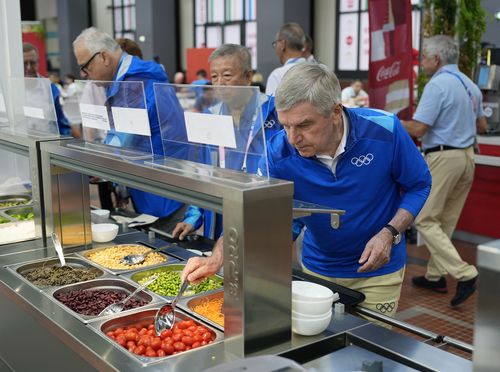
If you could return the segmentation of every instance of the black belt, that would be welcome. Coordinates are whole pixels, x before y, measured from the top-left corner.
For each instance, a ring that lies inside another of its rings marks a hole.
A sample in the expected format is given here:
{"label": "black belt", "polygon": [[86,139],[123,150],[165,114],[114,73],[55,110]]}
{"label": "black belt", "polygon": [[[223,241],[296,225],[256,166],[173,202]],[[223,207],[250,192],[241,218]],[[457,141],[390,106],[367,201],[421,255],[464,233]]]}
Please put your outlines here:
{"label": "black belt", "polygon": [[438,151],[455,150],[463,150],[466,148],[461,148],[445,145],[441,145],[434,147],[424,150],[424,154],[426,155],[426,154]]}

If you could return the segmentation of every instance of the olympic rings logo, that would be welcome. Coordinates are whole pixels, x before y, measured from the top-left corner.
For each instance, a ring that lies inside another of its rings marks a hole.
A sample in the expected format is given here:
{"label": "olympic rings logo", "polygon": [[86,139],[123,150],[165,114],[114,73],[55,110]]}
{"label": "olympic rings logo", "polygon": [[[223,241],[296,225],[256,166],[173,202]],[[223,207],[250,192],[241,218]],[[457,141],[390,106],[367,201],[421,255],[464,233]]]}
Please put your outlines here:
{"label": "olympic rings logo", "polygon": [[396,304],[394,303],[396,302],[390,302],[388,303],[380,303],[376,304],[376,309],[380,311],[382,313],[392,312],[394,309]]}
{"label": "olympic rings logo", "polygon": [[351,160],[351,164],[356,165],[354,166],[360,167],[364,165],[369,165],[374,158],[374,155],[371,153],[367,153],[369,154],[358,156],[360,157],[353,157]]}

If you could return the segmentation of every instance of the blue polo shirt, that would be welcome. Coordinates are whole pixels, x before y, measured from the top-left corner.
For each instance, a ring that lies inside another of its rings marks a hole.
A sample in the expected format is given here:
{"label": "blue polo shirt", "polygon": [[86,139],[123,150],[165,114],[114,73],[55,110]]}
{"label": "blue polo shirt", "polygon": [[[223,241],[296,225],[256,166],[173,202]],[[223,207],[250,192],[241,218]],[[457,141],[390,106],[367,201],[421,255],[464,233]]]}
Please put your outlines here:
{"label": "blue polo shirt", "polygon": [[[474,142],[476,131],[476,119],[483,116],[482,105],[482,95],[480,89],[464,74],[460,72],[456,64],[449,64],[440,68],[426,85],[415,113],[412,118],[429,126],[428,130],[422,139],[422,149],[426,149],[442,145],[464,148],[470,147]],[[468,95],[467,89],[470,93],[472,98]]]}
{"label": "blue polo shirt", "polygon": [[302,157],[294,147],[289,144],[285,131],[279,132],[268,141],[267,152],[270,177],[294,181],[294,199],[346,210],[346,214],[341,217],[340,229],[332,229],[329,215],[317,214],[299,220],[307,227],[303,242],[303,264],[312,271],[330,277],[345,278],[368,277],[388,274],[398,271],[406,264],[406,243],[404,239],[392,249],[390,262],[375,271],[358,273],[360,265],[358,261],[369,240],[381,230],[394,216],[399,208],[403,208],[416,217],[429,195],[431,184],[431,175],[422,156],[396,116],[379,110],[359,108],[355,109],[344,109],[350,123],[344,152],[340,156],[334,173],[316,157]]}

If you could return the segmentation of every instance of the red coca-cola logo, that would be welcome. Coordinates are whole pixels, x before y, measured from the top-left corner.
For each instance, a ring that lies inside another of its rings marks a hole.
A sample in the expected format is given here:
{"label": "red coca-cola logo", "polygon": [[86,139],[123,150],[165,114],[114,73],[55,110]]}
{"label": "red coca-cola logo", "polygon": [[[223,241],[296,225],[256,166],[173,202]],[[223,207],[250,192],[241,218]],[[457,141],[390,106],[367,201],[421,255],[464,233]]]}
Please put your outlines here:
{"label": "red coca-cola logo", "polygon": [[390,79],[398,75],[400,72],[401,61],[395,61],[390,67],[381,66],[376,75],[376,79],[379,83],[381,81]]}
{"label": "red coca-cola logo", "polygon": [[353,41],[353,40],[352,36],[347,36],[346,41],[347,45],[351,45]]}

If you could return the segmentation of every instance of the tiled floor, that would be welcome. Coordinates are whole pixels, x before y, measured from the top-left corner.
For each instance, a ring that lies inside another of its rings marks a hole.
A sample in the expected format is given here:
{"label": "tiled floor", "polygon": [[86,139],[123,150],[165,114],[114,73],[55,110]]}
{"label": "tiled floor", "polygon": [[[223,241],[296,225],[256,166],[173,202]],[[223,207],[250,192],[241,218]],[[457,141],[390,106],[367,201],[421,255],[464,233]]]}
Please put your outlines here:
{"label": "tiled floor", "polygon": [[[406,322],[439,334],[443,336],[448,336],[473,345],[473,331],[475,311],[476,293],[462,304],[453,309],[450,305],[450,301],[455,292],[456,284],[452,277],[447,277],[448,289],[448,294],[440,294],[416,287],[411,282],[412,276],[423,275],[426,270],[426,265],[429,254],[425,246],[408,245],[408,259],[398,312],[396,317]],[[471,244],[460,241],[454,241],[458,251],[463,259],[472,264],[476,264],[476,245]],[[453,347],[447,350],[470,359],[471,354],[457,351]]]}

